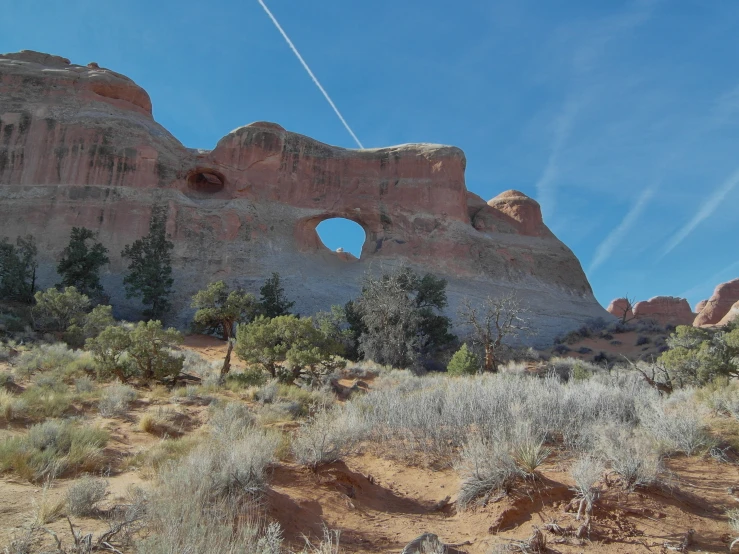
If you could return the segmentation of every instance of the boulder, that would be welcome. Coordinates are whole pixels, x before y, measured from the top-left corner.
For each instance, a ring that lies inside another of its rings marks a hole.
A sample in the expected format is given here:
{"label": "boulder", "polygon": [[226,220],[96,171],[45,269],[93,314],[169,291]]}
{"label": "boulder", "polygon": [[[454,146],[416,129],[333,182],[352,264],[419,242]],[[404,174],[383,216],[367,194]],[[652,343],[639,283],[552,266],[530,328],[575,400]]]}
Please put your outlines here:
{"label": "boulder", "polygon": [[696,316],[691,310],[688,301],[683,298],[667,296],[658,296],[645,301],[638,302],[634,307],[633,313],[636,319],[651,319],[656,321],[661,325],[691,325]]}
{"label": "boulder", "polygon": [[717,285],[713,294],[697,316],[694,321],[694,326],[711,325],[719,324],[732,308],[739,299],[739,278]]}
{"label": "boulder", "polygon": [[[191,319],[190,296],[209,282],[220,279],[255,292],[272,271],[279,271],[287,294],[296,301],[295,312],[310,314],[356,297],[367,271],[377,273],[403,264],[421,273],[433,273],[448,280],[449,315],[454,317],[461,302],[518,292],[539,335],[525,341],[544,344],[589,320],[607,315],[595,298],[577,257],[545,226],[538,203],[519,191],[507,191],[487,202],[465,189],[465,154],[457,147],[433,144],[410,144],[370,149],[343,149],[287,130],[275,123],[257,122],[237,128],[220,139],[213,150],[188,149],[153,119],[149,94],[127,77],[93,63],[81,67],[59,56],[27,51],[0,56],[0,238],[32,234],[38,240],[38,283],[42,288],[59,282],[54,268],[74,226],[91,228],[109,250],[110,263],[101,279],[119,317],[138,317],[142,306],[125,296],[121,279],[127,267],[120,250],[146,233],[153,205],[167,207],[167,230],[173,242],[173,275],[176,285],[170,322],[184,326]],[[357,222],[367,234],[359,260],[347,253],[332,252],[320,241],[315,228],[321,221],[339,216]]]}

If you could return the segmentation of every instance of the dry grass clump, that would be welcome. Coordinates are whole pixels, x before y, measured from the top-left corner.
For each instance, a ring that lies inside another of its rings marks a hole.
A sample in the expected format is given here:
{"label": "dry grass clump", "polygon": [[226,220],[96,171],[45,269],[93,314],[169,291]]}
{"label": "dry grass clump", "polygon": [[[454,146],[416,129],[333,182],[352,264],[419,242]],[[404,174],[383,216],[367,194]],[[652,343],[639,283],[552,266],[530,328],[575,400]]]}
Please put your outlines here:
{"label": "dry grass clump", "polygon": [[493,496],[506,494],[520,475],[520,472],[506,445],[499,442],[486,440],[479,435],[475,435],[464,445],[456,468],[462,480],[457,502],[459,508],[463,510],[468,508],[475,502],[484,506]]}
{"label": "dry grass clump", "polygon": [[632,490],[640,486],[647,486],[657,482],[664,469],[657,445],[646,434],[643,430],[630,428],[622,425],[612,424],[602,426],[597,430],[598,440],[597,439],[598,449],[609,464],[611,469],[623,480],[624,488]]}
{"label": "dry grass clump", "polygon": [[65,474],[81,471],[93,471],[99,468],[103,462],[102,450],[109,438],[107,431],[95,427],[79,425],[68,420],[50,420],[31,427],[26,435],[8,438],[0,442],[0,471],[13,471],[24,478],[35,482]]}
{"label": "dry grass clump", "polygon": [[138,428],[142,431],[160,437],[177,437],[183,434],[183,425],[182,420],[187,418],[181,413],[170,408],[158,407],[153,411],[147,412],[141,415],[138,421]]}
{"label": "dry grass clump", "polygon": [[89,476],[84,476],[72,484],[67,491],[66,500],[67,509],[69,514],[77,516],[89,516],[97,512],[97,504],[107,495],[108,483],[104,479],[96,478]]}
{"label": "dry grass clump", "polygon": [[131,386],[117,383],[105,388],[102,392],[99,404],[99,413],[105,417],[120,417],[126,415],[130,405],[137,397],[136,391]]}
{"label": "dry grass clump", "polygon": [[347,454],[362,440],[366,437],[368,430],[367,423],[356,410],[336,407],[318,411],[305,422],[296,432],[292,440],[292,451],[298,463],[315,469],[321,465],[337,461]]}

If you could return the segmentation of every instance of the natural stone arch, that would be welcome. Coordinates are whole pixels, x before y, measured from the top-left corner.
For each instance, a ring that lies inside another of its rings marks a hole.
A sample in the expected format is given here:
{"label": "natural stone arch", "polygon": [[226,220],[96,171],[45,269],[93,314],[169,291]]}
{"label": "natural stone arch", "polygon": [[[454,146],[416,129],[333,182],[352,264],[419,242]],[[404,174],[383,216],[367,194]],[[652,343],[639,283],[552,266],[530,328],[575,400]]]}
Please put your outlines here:
{"label": "natural stone arch", "polygon": [[325,213],[300,219],[296,224],[295,237],[298,247],[301,251],[318,253],[325,252],[334,254],[338,253],[328,249],[319,236],[317,228],[320,223],[331,219],[344,219],[355,223],[361,227],[365,234],[365,239],[361,249],[359,260],[352,256],[338,256],[346,261],[356,261],[363,260],[376,251],[376,244],[381,240],[384,233],[381,224],[377,230],[378,225],[369,218],[354,214],[340,213]]}

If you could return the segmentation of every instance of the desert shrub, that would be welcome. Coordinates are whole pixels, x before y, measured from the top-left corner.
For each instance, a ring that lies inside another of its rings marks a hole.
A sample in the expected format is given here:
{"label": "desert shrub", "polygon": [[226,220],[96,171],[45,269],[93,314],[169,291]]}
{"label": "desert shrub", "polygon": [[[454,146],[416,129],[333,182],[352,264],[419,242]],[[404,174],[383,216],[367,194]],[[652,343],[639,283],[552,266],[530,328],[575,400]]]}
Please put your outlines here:
{"label": "desert shrub", "polygon": [[69,514],[77,516],[88,516],[96,513],[97,509],[96,504],[102,500],[107,493],[108,483],[103,479],[95,478],[88,476],[83,476],[82,478],[71,484],[67,492],[66,501]]}
{"label": "desert shrub", "polygon": [[550,455],[552,451],[544,445],[545,435],[530,424],[524,423],[520,423],[514,427],[509,444],[509,451],[514,460],[517,467],[521,474],[526,477],[531,477],[535,475],[537,469]]}
{"label": "desert shrub", "polygon": [[696,406],[692,403],[683,402],[668,408],[664,404],[647,410],[641,410],[640,419],[643,427],[647,429],[654,439],[659,442],[668,453],[681,452],[689,456],[702,449],[709,447],[711,443],[710,437],[700,417],[696,412]]}
{"label": "desert shrub", "polygon": [[649,318],[643,319],[639,318],[633,322],[634,330],[638,333],[651,333],[664,332],[664,327],[656,321]]}
{"label": "desert shrub", "polygon": [[275,402],[278,396],[279,390],[279,383],[275,380],[274,380],[262,386],[255,392],[255,397],[260,403],[267,404]]}
{"label": "desert shrub", "polygon": [[157,472],[169,464],[176,462],[189,454],[199,443],[200,439],[194,436],[184,436],[177,438],[165,438],[154,445],[136,454],[127,460],[127,467],[140,468],[149,471]]}
{"label": "desert shrub", "polygon": [[0,471],[12,470],[28,480],[37,481],[75,471],[94,470],[102,463],[102,449],[107,442],[109,436],[107,431],[95,427],[79,425],[67,420],[49,420],[31,427],[26,435],[18,437],[12,437],[0,442]]}
{"label": "desert shrub", "polygon": [[238,389],[242,389],[252,387],[261,387],[268,381],[269,377],[265,372],[257,369],[250,369],[237,373],[229,373],[225,381],[226,387],[231,390]]}
{"label": "desert shrub", "polygon": [[597,482],[602,479],[605,469],[603,462],[599,459],[591,455],[586,454],[580,456],[574,463],[570,469],[570,473],[575,483],[575,491],[578,497],[582,498],[592,505],[596,498],[598,493],[596,486]]}
{"label": "desert shrub", "polygon": [[95,388],[94,380],[87,376],[83,376],[75,379],[74,383],[75,389],[77,393],[88,393],[92,392]]}
{"label": "desert shrub", "polygon": [[296,432],[292,442],[292,450],[297,462],[315,469],[318,466],[336,461],[348,454],[355,445],[364,438],[367,431],[366,423],[359,417],[356,411],[338,408],[320,410],[308,419]]}
{"label": "desert shrub", "polygon": [[27,413],[27,404],[22,400],[4,389],[0,388],[0,418],[1,418],[8,422],[18,418]]}
{"label": "desert shrub", "polygon": [[575,381],[581,381],[589,379],[593,376],[593,372],[587,368],[585,364],[581,363],[575,363],[572,368],[571,373],[571,378]]}
{"label": "desert shrub", "polygon": [[22,392],[18,399],[23,403],[24,409],[24,415],[36,420],[50,418],[57,418],[66,414],[71,410],[73,398],[71,394],[65,388],[48,388],[36,386],[31,386]]}
{"label": "desert shrub", "polygon": [[70,349],[64,343],[56,343],[54,344],[42,344],[21,353],[14,361],[14,371],[17,376],[21,378],[26,378],[38,371],[48,371],[63,368],[75,362],[82,354]]}
{"label": "desert shrub", "polygon": [[647,486],[657,481],[663,468],[658,451],[652,440],[647,437],[643,432],[620,425],[604,425],[597,430],[598,436],[598,450],[610,464],[611,469],[623,479],[624,487],[630,490],[640,486]]}
{"label": "desert shrub", "polygon": [[86,347],[92,354],[98,365],[100,375],[105,378],[116,376],[122,383],[135,376],[141,377],[145,382],[161,381],[178,376],[184,364],[183,358],[173,353],[171,349],[182,343],[182,335],[174,328],[164,329],[160,321],[143,321],[131,326],[109,326],[97,336],[86,341]]}
{"label": "desert shrub", "polygon": [[136,392],[132,387],[122,384],[114,384],[105,388],[102,392],[99,404],[99,412],[105,417],[111,417],[122,416],[127,413],[130,403],[134,401],[137,397]]}
{"label": "desert shrub", "polygon": [[571,351],[571,349],[566,345],[561,343],[559,344],[555,344],[555,345],[552,349],[552,353],[557,355],[561,355]]}
{"label": "desert shrub", "polygon": [[53,287],[43,291],[35,292],[35,299],[36,303],[32,311],[34,318],[35,327],[39,330],[46,332],[55,332],[60,333],[65,331],[73,324],[79,326],[83,325],[86,314],[91,309],[89,296],[80,293],[73,285],[61,290]]}
{"label": "desert shrub", "polygon": [[515,461],[508,450],[507,445],[496,441],[487,441],[478,435],[473,435],[464,446],[461,452],[460,459],[456,467],[462,480],[457,502],[459,508],[463,510],[471,506],[475,500],[484,505],[494,494],[504,494],[508,492],[520,474]]}
{"label": "desert shrub", "polygon": [[637,338],[636,345],[636,346],[640,346],[648,344],[652,341],[651,340],[648,336],[641,335]]}
{"label": "desert shrub", "polygon": [[219,333],[224,340],[228,340],[233,337],[235,324],[241,322],[248,322],[254,319],[259,308],[255,296],[239,289],[229,291],[225,282],[221,280],[209,284],[206,289],[198,291],[192,298],[191,307],[196,309],[193,320],[196,330],[211,333]]}
{"label": "desert shrub", "polygon": [[468,348],[466,343],[464,343],[451,358],[447,367],[447,372],[451,375],[459,376],[460,375],[472,375],[476,373],[480,370],[480,363],[478,357]]}
{"label": "desert shrub", "polygon": [[210,415],[208,422],[213,435],[224,439],[237,438],[252,430],[255,424],[256,420],[255,416],[250,412],[247,406],[241,403],[227,402],[223,402],[211,406]]}
{"label": "desert shrub", "polygon": [[587,354],[592,353],[593,350],[591,348],[583,346],[584,347],[579,348],[578,351],[579,354]]}

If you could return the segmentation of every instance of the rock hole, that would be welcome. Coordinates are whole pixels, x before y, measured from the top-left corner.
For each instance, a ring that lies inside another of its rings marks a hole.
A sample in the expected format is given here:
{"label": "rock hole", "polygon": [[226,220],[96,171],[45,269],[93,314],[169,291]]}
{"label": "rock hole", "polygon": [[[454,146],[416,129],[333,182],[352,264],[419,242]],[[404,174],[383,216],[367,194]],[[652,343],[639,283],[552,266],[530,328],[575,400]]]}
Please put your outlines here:
{"label": "rock hole", "polygon": [[363,228],[357,222],[342,218],[331,218],[320,222],[316,227],[316,231],[323,244],[330,250],[348,258],[347,254],[357,259],[361,257],[362,248],[366,239],[366,234]]}
{"label": "rock hole", "polygon": [[188,185],[191,189],[199,191],[212,193],[217,192],[223,189],[225,184],[225,178],[219,173],[214,170],[199,168],[190,172],[188,176]]}

